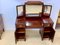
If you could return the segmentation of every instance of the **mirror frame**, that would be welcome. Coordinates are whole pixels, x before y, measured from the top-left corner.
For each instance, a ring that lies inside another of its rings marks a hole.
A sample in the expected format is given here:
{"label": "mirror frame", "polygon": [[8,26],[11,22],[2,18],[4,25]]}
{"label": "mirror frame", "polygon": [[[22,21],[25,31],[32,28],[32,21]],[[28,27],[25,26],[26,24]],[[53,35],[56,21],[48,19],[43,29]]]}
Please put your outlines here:
{"label": "mirror frame", "polygon": [[[30,13],[30,15],[35,15],[33,14],[41,16],[42,16],[43,10],[43,4],[35,4],[38,5],[42,5],[42,9],[41,13]],[[26,13],[26,5],[29,5],[29,4],[25,4],[25,15]],[[31,7],[31,5],[36,5],[34,4],[30,4]],[[39,17],[37,16],[32,16],[35,17]],[[29,15],[28,17],[30,17]],[[27,15],[28,15],[28,14],[27,13]],[[40,15],[40,14],[41,14],[42,15]],[[26,15],[26,17],[27,17],[27,16]]]}
{"label": "mirror frame", "polygon": [[23,13],[24,11],[24,7],[23,9],[24,5],[19,5],[17,6],[16,6],[17,18],[19,16],[18,13],[18,7],[22,7]]}
{"label": "mirror frame", "polygon": [[[50,9],[49,13],[50,11],[49,16],[50,16],[52,9],[52,5],[44,5],[44,9],[42,10],[45,10],[45,6],[47,10],[48,7],[50,7]],[[44,11],[43,12],[44,15]],[[46,14],[48,14],[47,12]]]}

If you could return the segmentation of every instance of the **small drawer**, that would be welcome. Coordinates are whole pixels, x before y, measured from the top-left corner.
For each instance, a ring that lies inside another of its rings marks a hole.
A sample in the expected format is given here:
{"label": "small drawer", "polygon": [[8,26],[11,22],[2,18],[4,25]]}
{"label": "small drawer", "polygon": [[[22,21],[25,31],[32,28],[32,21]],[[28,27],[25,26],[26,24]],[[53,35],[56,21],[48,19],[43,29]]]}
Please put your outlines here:
{"label": "small drawer", "polygon": [[22,23],[17,23],[16,26],[18,28],[25,28],[25,22],[20,22]]}
{"label": "small drawer", "polygon": [[16,33],[15,35],[17,39],[20,39],[25,38],[25,33]]}
{"label": "small drawer", "polygon": [[47,38],[48,37],[50,36],[50,33],[44,33],[43,37]]}
{"label": "small drawer", "polygon": [[25,28],[17,28],[16,31],[16,33],[25,33]]}
{"label": "small drawer", "polygon": [[48,24],[43,24],[45,28],[46,27],[50,27],[52,25]]}

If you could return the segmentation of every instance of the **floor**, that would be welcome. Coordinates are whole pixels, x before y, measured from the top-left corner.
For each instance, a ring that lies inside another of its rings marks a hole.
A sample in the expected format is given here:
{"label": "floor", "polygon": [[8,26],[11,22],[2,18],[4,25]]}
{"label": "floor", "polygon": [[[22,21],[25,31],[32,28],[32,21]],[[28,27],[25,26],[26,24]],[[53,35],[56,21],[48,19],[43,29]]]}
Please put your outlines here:
{"label": "floor", "polygon": [[39,31],[37,30],[38,31],[34,30],[27,30],[26,33],[26,41],[22,40],[18,41],[17,44],[15,44],[15,42],[14,31],[5,31],[2,36],[2,39],[0,41],[0,45],[56,45],[60,45],[60,29],[56,29],[56,31],[53,43],[52,44],[51,40],[47,39],[44,39],[42,42],[41,37],[39,34]]}

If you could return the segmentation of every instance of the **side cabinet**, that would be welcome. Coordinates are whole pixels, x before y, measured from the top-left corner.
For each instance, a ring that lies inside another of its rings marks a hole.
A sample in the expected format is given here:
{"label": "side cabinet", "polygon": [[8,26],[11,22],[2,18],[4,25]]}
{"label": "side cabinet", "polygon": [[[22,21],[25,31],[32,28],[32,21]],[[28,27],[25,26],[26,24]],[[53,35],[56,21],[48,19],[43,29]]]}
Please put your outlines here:
{"label": "side cabinet", "polygon": [[40,30],[41,37],[43,41],[44,38],[48,38],[51,39],[52,43],[54,38],[55,32],[55,30],[53,28],[53,21],[49,18],[44,18],[43,21],[43,28],[44,29]]}
{"label": "side cabinet", "polygon": [[4,25],[2,15],[0,15],[0,40],[1,38],[1,37],[4,31]]}

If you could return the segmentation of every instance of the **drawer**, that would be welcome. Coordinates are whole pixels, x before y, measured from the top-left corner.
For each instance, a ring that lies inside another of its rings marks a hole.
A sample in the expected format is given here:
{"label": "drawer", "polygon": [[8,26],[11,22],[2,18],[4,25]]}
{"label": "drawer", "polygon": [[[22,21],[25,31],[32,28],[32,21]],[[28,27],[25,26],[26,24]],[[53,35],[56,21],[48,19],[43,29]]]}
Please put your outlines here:
{"label": "drawer", "polygon": [[17,28],[15,32],[16,33],[25,33],[25,28]]}
{"label": "drawer", "polygon": [[43,26],[46,27],[52,27],[53,25],[54,24],[44,23]]}
{"label": "drawer", "polygon": [[53,38],[55,33],[55,30],[51,27],[45,27],[43,33],[44,31],[43,36],[43,37],[46,36],[50,36],[48,37]]}
{"label": "drawer", "polygon": [[44,17],[43,22],[44,27],[52,27],[53,25],[53,20],[52,22],[51,18],[45,18]]}
{"label": "drawer", "polygon": [[25,28],[25,22],[20,22],[16,24],[16,28]]}
{"label": "drawer", "polygon": [[26,27],[31,28],[39,28],[43,26],[43,24],[41,22],[37,21],[29,21],[27,22],[26,23]]}
{"label": "drawer", "polygon": [[25,38],[25,33],[16,33],[15,35],[17,39],[20,39]]}
{"label": "drawer", "polygon": [[16,25],[16,28],[25,28],[25,25],[23,24],[18,24],[20,25]]}
{"label": "drawer", "polygon": [[43,36],[45,38],[49,38],[50,34],[51,33],[44,33]]}

